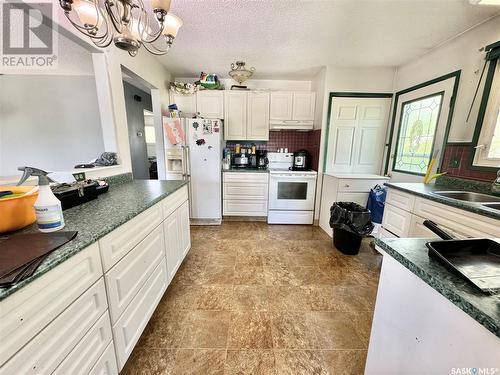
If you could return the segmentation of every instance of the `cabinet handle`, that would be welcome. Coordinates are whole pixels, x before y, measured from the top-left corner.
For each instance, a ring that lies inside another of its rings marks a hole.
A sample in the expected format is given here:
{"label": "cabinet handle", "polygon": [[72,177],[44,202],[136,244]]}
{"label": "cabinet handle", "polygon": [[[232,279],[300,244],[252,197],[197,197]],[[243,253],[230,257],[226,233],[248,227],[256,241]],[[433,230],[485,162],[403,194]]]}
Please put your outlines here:
{"label": "cabinet handle", "polygon": [[351,186],[348,184],[343,185],[347,188]]}

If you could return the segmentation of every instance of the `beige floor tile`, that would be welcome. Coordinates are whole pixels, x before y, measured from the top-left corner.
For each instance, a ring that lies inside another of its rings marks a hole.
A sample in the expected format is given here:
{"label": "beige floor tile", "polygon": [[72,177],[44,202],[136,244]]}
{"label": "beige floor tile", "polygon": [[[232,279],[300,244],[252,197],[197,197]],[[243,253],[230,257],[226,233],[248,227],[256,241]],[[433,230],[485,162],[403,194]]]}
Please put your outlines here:
{"label": "beige floor tile", "polygon": [[275,371],[275,362],[274,353],[272,350],[250,349],[243,350],[228,350],[225,365],[225,375],[272,375]]}
{"label": "beige floor tile", "polygon": [[232,313],[231,316],[228,347],[230,349],[270,349],[273,347],[270,316],[264,312],[256,312],[238,311]]}
{"label": "beige floor tile", "polygon": [[224,370],[226,354],[226,350],[208,349],[180,349],[176,352],[175,359],[175,364],[171,375],[220,375],[224,374]]}
{"label": "beige floor tile", "polygon": [[307,315],[308,322],[316,338],[316,346],[322,349],[366,349],[367,347],[363,337],[356,328],[357,324],[354,320],[354,315],[351,313],[327,312],[309,312]]}
{"label": "beige floor tile", "polygon": [[206,285],[232,285],[234,282],[234,266],[209,265],[205,269],[203,274],[201,277],[200,283]]}
{"label": "beige floor tile", "polygon": [[236,266],[234,273],[234,285],[265,285],[266,281],[264,271],[264,266],[252,266],[242,265],[240,266]]}
{"label": "beige floor tile", "polygon": [[313,330],[308,321],[304,312],[274,312],[270,314],[271,318],[273,342],[273,347],[276,349],[312,349],[316,347],[317,343]]}
{"label": "beige floor tile", "polygon": [[328,375],[323,358],[322,351],[300,350],[275,350],[276,370],[276,375]]}
{"label": "beige floor tile", "polygon": [[234,291],[232,309],[236,311],[269,311],[269,301],[270,301],[266,286],[252,285],[239,285],[234,287]]}
{"label": "beige floor tile", "polygon": [[204,285],[199,288],[198,298],[196,302],[196,309],[203,310],[223,310],[228,311],[232,309],[233,300],[234,296],[233,291],[233,285]]}
{"label": "beige floor tile", "polygon": [[150,348],[160,348],[164,349],[169,348],[176,348],[180,347],[184,332],[189,323],[187,319],[189,311],[185,310],[166,311],[157,309],[145,329],[141,337],[140,343],[144,346]]}
{"label": "beige floor tile", "polygon": [[328,351],[323,351],[323,354],[325,365],[330,374],[341,375],[360,375],[364,374],[365,363],[367,354],[367,350],[336,350]]}
{"label": "beige floor tile", "polygon": [[182,339],[180,343],[180,348],[226,348],[227,344],[228,333],[230,317],[230,313],[225,311],[206,311],[199,310],[195,311],[191,311],[188,315],[186,325]]}
{"label": "beige floor tile", "polygon": [[267,289],[268,289],[270,309],[274,311],[309,311],[311,308],[308,298],[307,288],[299,286],[268,286]]}
{"label": "beige floor tile", "polygon": [[175,363],[175,359],[176,349],[153,349],[142,347],[136,347],[129,358],[123,370],[120,374],[123,375],[167,375],[172,373]]}

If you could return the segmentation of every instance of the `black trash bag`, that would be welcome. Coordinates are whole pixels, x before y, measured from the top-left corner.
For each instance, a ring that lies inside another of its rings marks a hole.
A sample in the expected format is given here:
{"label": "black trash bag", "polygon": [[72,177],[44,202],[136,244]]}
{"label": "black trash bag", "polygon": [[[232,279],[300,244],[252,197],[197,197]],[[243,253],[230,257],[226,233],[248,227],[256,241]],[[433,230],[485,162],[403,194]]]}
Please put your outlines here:
{"label": "black trash bag", "polygon": [[371,212],[366,208],[353,202],[335,202],[330,209],[331,214],[330,219],[330,227],[342,229],[356,234],[362,236],[370,234],[373,230],[374,226],[371,220]]}

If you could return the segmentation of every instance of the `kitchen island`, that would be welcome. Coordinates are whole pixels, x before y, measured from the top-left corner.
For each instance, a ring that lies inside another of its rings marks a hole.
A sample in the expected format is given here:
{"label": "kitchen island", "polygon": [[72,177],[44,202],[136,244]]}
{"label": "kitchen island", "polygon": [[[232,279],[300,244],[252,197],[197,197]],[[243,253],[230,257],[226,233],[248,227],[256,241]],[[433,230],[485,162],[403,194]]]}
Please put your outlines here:
{"label": "kitchen island", "polygon": [[[0,374],[50,373],[59,374],[92,373],[117,374],[123,367],[160,300],[191,246],[187,181],[132,180],[126,176],[121,181],[110,182],[110,190],[96,199],[65,211],[66,230],[79,232],[76,238],[50,254],[31,277],[12,287],[0,289]],[[32,225],[19,233],[26,233],[37,231]]]}
{"label": "kitchen island", "polygon": [[[376,239],[376,247],[384,256],[378,289],[365,374],[494,374],[500,372],[500,296],[485,294],[429,256],[425,243],[430,240],[418,238],[410,239]],[[470,372],[458,372],[465,369]]]}

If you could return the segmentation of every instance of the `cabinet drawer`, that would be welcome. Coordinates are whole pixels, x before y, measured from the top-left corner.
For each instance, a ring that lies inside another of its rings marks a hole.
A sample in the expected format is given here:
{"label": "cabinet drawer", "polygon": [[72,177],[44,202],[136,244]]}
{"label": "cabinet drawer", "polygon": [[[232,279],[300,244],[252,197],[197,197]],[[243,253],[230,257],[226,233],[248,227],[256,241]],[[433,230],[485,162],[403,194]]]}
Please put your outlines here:
{"label": "cabinet drawer", "polygon": [[108,313],[105,312],[65,359],[53,374],[58,375],[65,375],[69,374],[74,375],[84,375],[88,374],[104,352],[107,347],[112,341],[112,337],[111,326]]}
{"label": "cabinet drawer", "polygon": [[111,342],[106,349],[92,369],[90,370],[89,375],[117,375],[118,371],[114,349],[113,342]]}
{"label": "cabinet drawer", "polygon": [[415,196],[410,194],[399,191],[389,188],[386,199],[386,203],[388,203],[395,207],[399,208],[406,211],[413,212],[414,203],[416,198]]}
{"label": "cabinet drawer", "polygon": [[233,182],[237,183],[246,184],[257,183],[255,184],[261,183],[268,184],[268,174],[266,173],[236,172],[223,172],[223,182]]}
{"label": "cabinet drawer", "polygon": [[248,200],[266,200],[268,196],[268,184],[248,184],[232,183],[228,182],[223,184],[223,199],[233,199],[237,200],[241,199]]}
{"label": "cabinet drawer", "polygon": [[163,221],[162,207],[160,202],[130,220],[99,240],[99,246],[100,248],[104,271],[107,271],[130,251],[152,231],[156,227]]}
{"label": "cabinet drawer", "polygon": [[338,179],[338,192],[369,192],[372,188],[378,184],[382,185],[386,180],[368,179]]}
{"label": "cabinet drawer", "polygon": [[431,220],[460,234],[473,237],[500,237],[500,228],[499,221],[494,219],[479,215],[463,210],[445,205],[425,199],[419,198],[415,202],[415,206],[414,213],[422,218]]}
{"label": "cabinet drawer", "polygon": [[8,361],[1,369],[3,374],[51,374],[92,326],[107,309],[106,296],[104,282],[100,279],[51,323]]}
{"label": "cabinet drawer", "polygon": [[[415,215],[411,215],[411,222],[409,234],[409,237],[422,238],[440,238],[435,233],[423,225],[424,219],[420,217]],[[446,228],[442,228],[445,229],[446,231]]]}
{"label": "cabinet drawer", "polygon": [[230,216],[267,216],[268,201],[266,200],[258,201],[260,200],[223,200],[223,215]]}
{"label": "cabinet drawer", "polygon": [[184,186],[172,194],[168,196],[161,202],[163,209],[163,219],[165,219],[181,205],[188,199],[188,193],[187,186]]}
{"label": "cabinet drawer", "polygon": [[140,290],[133,299],[120,318],[113,326],[113,336],[119,371],[122,369],[155,309],[159,302],[167,286],[167,274],[165,261],[160,263]]}
{"label": "cabinet drawer", "polygon": [[0,302],[0,367],[7,360],[61,313],[85,291],[102,276],[102,269],[98,245],[95,243],[70,258],[31,283]]}
{"label": "cabinet drawer", "polygon": [[408,237],[411,220],[411,213],[403,210],[397,207],[395,207],[387,203],[384,210],[383,221],[382,227],[386,229],[399,237]]}
{"label": "cabinet drawer", "polygon": [[162,225],[159,225],[142,241],[110,270],[105,276],[110,313],[112,323],[116,322],[125,309],[160,261],[165,262],[165,245]]}

